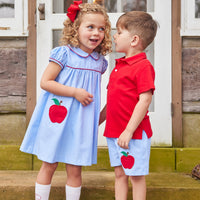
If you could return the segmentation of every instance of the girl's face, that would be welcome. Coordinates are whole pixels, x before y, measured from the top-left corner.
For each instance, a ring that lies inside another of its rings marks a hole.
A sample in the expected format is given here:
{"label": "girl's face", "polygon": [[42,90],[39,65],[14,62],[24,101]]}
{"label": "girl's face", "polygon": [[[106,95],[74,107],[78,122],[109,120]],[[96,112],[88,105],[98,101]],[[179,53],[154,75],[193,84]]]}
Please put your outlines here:
{"label": "girl's face", "polygon": [[82,17],[80,26],[78,30],[79,40],[79,47],[84,51],[88,53],[92,53],[95,48],[100,45],[103,39],[104,39],[105,31],[105,20],[103,15],[101,14],[96,13],[92,14],[86,14]]}

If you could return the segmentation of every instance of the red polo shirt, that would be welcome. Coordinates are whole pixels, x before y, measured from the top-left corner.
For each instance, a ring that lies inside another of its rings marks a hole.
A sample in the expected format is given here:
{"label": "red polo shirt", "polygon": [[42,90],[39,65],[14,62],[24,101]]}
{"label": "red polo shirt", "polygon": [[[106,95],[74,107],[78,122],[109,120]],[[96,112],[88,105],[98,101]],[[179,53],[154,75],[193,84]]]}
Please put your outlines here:
{"label": "red polo shirt", "polygon": [[[118,138],[125,129],[130,119],[134,109],[139,100],[139,95],[144,92],[152,90],[152,94],[155,89],[154,82],[155,76],[155,72],[153,67],[146,57],[146,54],[142,52],[132,57],[116,59],[116,66],[111,73],[110,78],[108,85],[107,98],[106,125],[104,135],[104,136],[112,138]],[[149,119],[147,112],[143,120],[135,131],[132,138],[135,139],[142,139],[142,132],[144,129],[149,139],[152,135],[152,131]]]}

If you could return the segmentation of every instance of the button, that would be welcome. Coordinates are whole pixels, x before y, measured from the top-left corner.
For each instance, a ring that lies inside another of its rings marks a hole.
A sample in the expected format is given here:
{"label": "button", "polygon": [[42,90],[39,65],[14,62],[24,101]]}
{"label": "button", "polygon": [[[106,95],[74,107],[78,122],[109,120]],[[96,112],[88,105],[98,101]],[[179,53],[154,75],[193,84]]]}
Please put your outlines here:
{"label": "button", "polygon": [[119,70],[115,69],[115,73],[116,72]]}

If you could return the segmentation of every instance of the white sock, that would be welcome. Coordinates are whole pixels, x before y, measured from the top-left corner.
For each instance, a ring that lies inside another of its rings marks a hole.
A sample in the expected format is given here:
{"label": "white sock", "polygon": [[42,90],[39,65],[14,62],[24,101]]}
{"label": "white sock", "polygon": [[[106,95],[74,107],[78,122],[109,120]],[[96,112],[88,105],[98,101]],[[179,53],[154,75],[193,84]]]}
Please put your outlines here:
{"label": "white sock", "polygon": [[51,187],[51,183],[50,185],[43,185],[36,183],[35,186],[35,200],[48,200],[49,198],[50,191]]}
{"label": "white sock", "polygon": [[65,186],[66,192],[66,200],[79,200],[80,198],[81,190],[81,186],[79,187],[72,187],[67,185]]}

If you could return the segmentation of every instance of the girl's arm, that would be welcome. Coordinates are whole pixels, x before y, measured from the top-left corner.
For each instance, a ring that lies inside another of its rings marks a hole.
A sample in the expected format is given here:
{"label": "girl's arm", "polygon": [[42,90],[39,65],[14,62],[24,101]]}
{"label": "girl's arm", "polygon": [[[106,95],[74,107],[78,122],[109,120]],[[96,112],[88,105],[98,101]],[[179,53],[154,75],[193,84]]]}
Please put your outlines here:
{"label": "girl's arm", "polygon": [[106,104],[100,113],[99,125],[101,125],[106,119]]}
{"label": "girl's arm", "polygon": [[89,104],[93,101],[93,95],[87,92],[85,89],[72,87],[61,84],[55,81],[56,77],[57,77],[61,70],[61,68],[57,63],[51,62],[50,62],[47,67],[43,74],[40,84],[41,88],[47,91],[56,95],[63,96],[73,97],[77,99],[83,106],[85,106]]}
{"label": "girl's arm", "polygon": [[123,148],[127,149],[129,148],[128,145],[134,133],[134,132],[137,128],[141,122],[144,118],[151,102],[152,98],[152,92],[150,89],[149,91],[142,93],[139,96],[139,100],[135,107],[131,117],[126,127],[126,128],[121,134],[118,140],[118,145]]}

